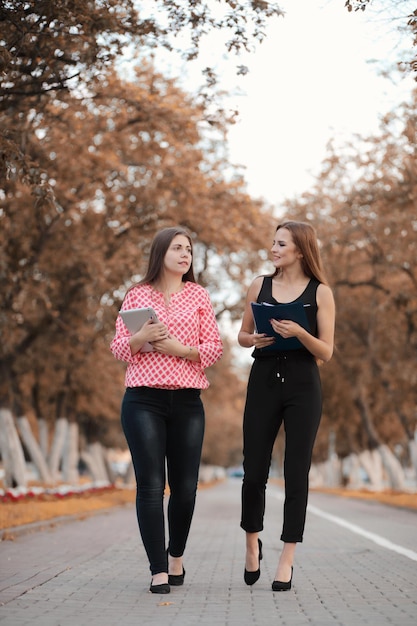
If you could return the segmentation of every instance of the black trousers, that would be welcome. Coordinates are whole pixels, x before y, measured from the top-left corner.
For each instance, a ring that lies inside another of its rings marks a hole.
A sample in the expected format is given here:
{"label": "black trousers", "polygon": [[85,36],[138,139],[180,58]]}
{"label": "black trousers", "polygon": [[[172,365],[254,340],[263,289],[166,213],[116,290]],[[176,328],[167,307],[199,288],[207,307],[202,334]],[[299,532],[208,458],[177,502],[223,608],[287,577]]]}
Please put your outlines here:
{"label": "black trousers", "polygon": [[164,508],[163,504],[166,481],[166,467],[170,492],[167,514],[169,537],[168,548],[171,555],[175,557],[182,556],[186,545],[194,510],[204,432],[205,418],[199,390],[195,389],[166,390],[144,387],[126,389],[122,404],[121,421],[131,453],[137,484],[136,510],[141,537],[149,560],[151,573],[167,572]]}
{"label": "black trousers", "polygon": [[284,465],[285,495],[283,525],[281,541],[293,543],[302,541],[305,523],[308,494],[308,479],[314,442],[320,422],[322,407],[321,383],[317,364],[311,355],[288,351],[277,358],[255,359],[249,377],[243,425],[244,449],[241,527],[247,532],[258,532],[262,530],[265,510],[265,493],[269,472],[273,447],[282,422],[285,430],[285,452]]}

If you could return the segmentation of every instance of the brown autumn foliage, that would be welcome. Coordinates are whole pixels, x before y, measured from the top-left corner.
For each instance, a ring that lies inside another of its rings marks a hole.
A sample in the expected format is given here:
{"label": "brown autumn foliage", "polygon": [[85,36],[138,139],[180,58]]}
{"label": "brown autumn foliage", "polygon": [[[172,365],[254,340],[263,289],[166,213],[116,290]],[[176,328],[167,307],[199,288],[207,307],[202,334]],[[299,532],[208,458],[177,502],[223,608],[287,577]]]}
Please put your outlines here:
{"label": "brown autumn foliage", "polygon": [[[200,282],[210,287],[218,314],[224,310],[226,292],[230,312],[242,305],[244,281],[262,259],[262,247],[272,225],[270,214],[248,196],[240,179],[225,182],[221,170],[225,163],[205,165],[197,126],[202,110],[194,106],[179,89],[148,67],[138,69],[135,83],[126,83],[110,71],[95,88],[95,98],[77,99],[68,94],[59,101],[48,104],[32,122],[35,132],[28,136],[26,151],[33,154],[49,173],[56,200],[54,204],[34,204],[28,189],[17,181],[6,180],[2,237],[5,273],[6,297],[2,305],[4,340],[1,350],[3,372],[3,396],[17,404],[19,412],[34,409],[37,416],[47,415],[52,420],[62,413],[82,423],[84,435],[104,437],[106,420],[115,415],[120,395],[115,390],[123,384],[121,365],[115,362],[108,349],[118,309],[128,282],[143,270],[148,245],[156,229],[168,224],[181,223],[197,234],[196,262]],[[235,252],[236,241],[245,241],[245,250]]]}
{"label": "brown autumn foliage", "polygon": [[[280,12],[270,3],[252,1],[247,8],[228,2],[232,10],[224,19],[193,10],[192,0],[179,3],[175,12],[171,2],[161,0],[153,17],[135,9],[144,5],[130,0],[106,0],[97,4],[18,0],[0,6],[6,44],[1,53],[0,145],[1,155],[0,231],[2,294],[0,309],[0,400],[17,414],[53,421],[63,415],[79,423],[82,439],[120,445],[119,408],[123,385],[123,366],[108,352],[115,318],[126,287],[142,272],[150,239],[159,227],[180,222],[197,235],[196,259],[199,281],[209,288],[219,319],[226,313],[236,320],[241,314],[245,289],[264,261],[274,222],[270,211],[247,195],[244,183],[216,146],[226,137],[228,121],[221,113],[214,117],[207,98],[192,98],[154,69],[145,51],[156,45],[173,46],[174,36],[192,24],[194,34],[184,55],[192,59],[205,28],[230,29],[229,51],[261,39],[263,20]],[[336,432],[337,449],[341,456],[386,442],[406,446],[415,430],[416,278],[415,216],[416,212],[416,101],[384,119],[381,136],[331,152],[314,191],[287,205],[287,216],[310,220],[317,226],[337,303],[337,349],[334,359],[322,368],[326,407],[316,449],[316,459],[326,459],[329,431]],[[240,459],[240,426],[246,381],[234,369],[228,344],[224,358],[208,372],[213,384],[206,394],[207,428],[204,457],[207,462],[233,464]],[[113,64],[130,42],[140,51],[134,75],[122,80]],[[159,11],[166,11],[168,27],[157,22]],[[209,85],[215,77],[207,71]]]}
{"label": "brown autumn foliage", "polygon": [[[21,99],[13,88],[7,95],[16,98],[16,107],[0,110],[1,126],[15,130],[26,163],[32,164],[29,178],[6,159],[9,170],[2,176],[1,217],[2,278],[5,289],[0,311],[1,348],[0,357],[2,406],[11,406],[16,415],[28,414],[36,433],[36,418],[46,418],[51,425],[61,415],[78,422],[83,441],[99,440],[108,446],[123,443],[118,417],[125,370],[108,351],[116,315],[127,286],[143,271],[149,242],[158,228],[179,222],[196,234],[196,262],[199,281],[210,288],[219,318],[227,309],[231,316],[239,315],[246,284],[263,258],[263,246],[272,224],[270,212],[246,194],[244,181],[233,173],[233,168],[216,149],[216,143],[227,131],[227,120],[217,116],[214,130],[208,122],[205,101],[195,101],[143,60],[130,80],[124,80],[110,67],[100,65],[100,74],[89,73],[89,82],[83,88],[41,91],[57,70],[53,59],[44,59],[45,81]],[[230,407],[223,403],[225,419],[239,419],[234,398]],[[216,402],[227,397],[227,390],[217,389]],[[231,387],[236,389],[234,374],[230,372]],[[18,76],[16,61],[10,78]],[[210,417],[210,399],[206,409]],[[38,177],[40,187],[32,182]]]}
{"label": "brown autumn foliage", "polygon": [[[246,4],[239,4],[231,0],[226,0],[223,11],[209,3],[203,3],[199,6],[192,0],[180,0],[174,3],[169,0],[154,0],[150,9],[149,3],[138,0],[104,0],[100,2],[33,0],[14,0],[0,3],[0,22],[2,26],[2,46],[0,50],[0,66],[1,86],[0,111],[8,113],[12,110],[20,115],[19,124],[0,126],[0,140],[1,164],[9,175],[29,186],[39,203],[54,202],[54,194],[47,171],[43,171],[36,156],[26,151],[26,136],[31,133],[31,114],[41,112],[47,101],[61,98],[64,93],[83,93],[124,54],[134,55],[141,61],[152,54],[152,50],[159,47],[179,51],[186,60],[194,59],[198,54],[200,38],[208,31],[216,29],[229,37],[225,44],[227,50],[235,54],[252,48],[254,42],[262,42],[266,22],[271,18],[283,14],[276,3],[254,0]],[[217,82],[213,68],[206,68],[205,72],[208,88],[202,95],[209,99],[211,87]],[[244,73],[246,68],[238,66],[237,71]],[[181,43],[175,40],[181,34]]]}

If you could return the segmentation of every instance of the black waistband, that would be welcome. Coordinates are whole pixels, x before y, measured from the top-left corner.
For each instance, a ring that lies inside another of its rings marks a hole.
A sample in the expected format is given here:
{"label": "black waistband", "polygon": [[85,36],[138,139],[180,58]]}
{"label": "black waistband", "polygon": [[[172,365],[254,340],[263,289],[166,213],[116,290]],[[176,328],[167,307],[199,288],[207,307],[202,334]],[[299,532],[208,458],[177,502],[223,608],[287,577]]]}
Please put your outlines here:
{"label": "black waistband", "polygon": [[269,351],[263,354],[261,350],[257,349],[252,352],[252,357],[257,360],[268,361],[280,359],[284,358],[290,360],[314,360],[314,355],[309,352],[305,350],[299,350],[277,351],[275,352]]}

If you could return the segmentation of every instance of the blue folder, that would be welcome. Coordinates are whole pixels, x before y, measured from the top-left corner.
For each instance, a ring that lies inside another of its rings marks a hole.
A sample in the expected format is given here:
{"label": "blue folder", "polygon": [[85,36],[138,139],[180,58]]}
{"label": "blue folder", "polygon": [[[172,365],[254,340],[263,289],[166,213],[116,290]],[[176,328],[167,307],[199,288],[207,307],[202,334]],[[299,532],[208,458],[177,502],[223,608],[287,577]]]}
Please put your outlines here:
{"label": "blue folder", "polygon": [[293,303],[272,305],[265,303],[258,303],[252,302],[251,304],[257,333],[264,333],[268,336],[272,336],[276,339],[273,344],[262,349],[262,351],[292,350],[299,349],[304,347],[300,341],[295,337],[284,338],[274,332],[270,320],[273,319],[292,320],[310,332],[310,327],[305,310],[305,306],[299,301]]}

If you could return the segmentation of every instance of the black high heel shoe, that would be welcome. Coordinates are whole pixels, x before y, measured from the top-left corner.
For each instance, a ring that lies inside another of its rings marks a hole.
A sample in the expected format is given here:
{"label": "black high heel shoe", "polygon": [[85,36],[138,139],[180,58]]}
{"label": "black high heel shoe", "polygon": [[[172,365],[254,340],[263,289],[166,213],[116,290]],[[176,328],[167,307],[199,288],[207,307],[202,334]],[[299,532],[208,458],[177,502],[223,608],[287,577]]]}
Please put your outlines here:
{"label": "black high heel shoe", "polygon": [[258,560],[259,566],[257,570],[255,571],[248,571],[245,567],[244,574],[244,580],[247,585],[252,585],[257,582],[260,576],[260,561],[261,561],[263,557],[262,552],[262,543],[260,539],[258,539],[258,543],[259,551]]}
{"label": "black high heel shoe", "polygon": [[275,591],[286,591],[291,589],[293,573],[293,568],[291,565],[291,576],[289,581],[287,582],[283,582],[276,580],[273,581],[272,586],[272,590]]}

